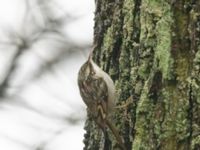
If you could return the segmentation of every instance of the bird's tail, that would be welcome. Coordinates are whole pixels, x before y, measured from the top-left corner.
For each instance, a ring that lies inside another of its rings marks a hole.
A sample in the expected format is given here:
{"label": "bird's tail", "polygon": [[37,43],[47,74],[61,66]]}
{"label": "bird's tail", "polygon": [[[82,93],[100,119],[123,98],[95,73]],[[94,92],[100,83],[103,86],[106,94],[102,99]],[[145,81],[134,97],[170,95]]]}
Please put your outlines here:
{"label": "bird's tail", "polygon": [[115,126],[107,119],[105,119],[106,123],[112,132],[116,139],[120,147],[124,150],[126,150],[126,148],[124,144],[124,142],[121,136],[120,136],[118,131],[117,131]]}

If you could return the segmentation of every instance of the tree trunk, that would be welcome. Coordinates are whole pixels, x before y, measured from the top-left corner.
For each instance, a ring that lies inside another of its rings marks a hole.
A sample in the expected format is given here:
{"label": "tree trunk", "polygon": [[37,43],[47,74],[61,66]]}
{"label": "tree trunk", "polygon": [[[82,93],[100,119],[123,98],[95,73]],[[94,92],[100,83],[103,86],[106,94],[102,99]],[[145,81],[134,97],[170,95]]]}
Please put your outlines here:
{"label": "tree trunk", "polygon": [[[117,99],[117,105],[123,104],[131,95],[132,103],[128,105],[127,109],[117,109],[112,121],[119,130],[120,134],[124,138],[126,146],[128,150],[200,150],[200,51],[200,0],[117,0],[96,0],[96,5],[94,35],[94,42],[97,46],[94,53],[94,59],[112,78],[115,83],[118,96]],[[116,142],[112,134],[109,133],[108,137],[102,137],[101,131],[89,117],[85,125],[86,133],[84,138],[85,150],[112,149],[116,149]],[[111,146],[106,148],[106,143]]]}

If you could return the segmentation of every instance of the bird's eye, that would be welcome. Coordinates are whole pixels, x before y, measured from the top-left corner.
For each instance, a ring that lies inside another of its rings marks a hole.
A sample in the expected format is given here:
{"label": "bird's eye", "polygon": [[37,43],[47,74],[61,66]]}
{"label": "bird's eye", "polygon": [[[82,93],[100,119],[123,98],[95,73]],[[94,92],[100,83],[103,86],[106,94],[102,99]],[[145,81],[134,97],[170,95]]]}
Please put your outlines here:
{"label": "bird's eye", "polygon": [[95,72],[93,71],[92,70],[91,75],[95,75]]}

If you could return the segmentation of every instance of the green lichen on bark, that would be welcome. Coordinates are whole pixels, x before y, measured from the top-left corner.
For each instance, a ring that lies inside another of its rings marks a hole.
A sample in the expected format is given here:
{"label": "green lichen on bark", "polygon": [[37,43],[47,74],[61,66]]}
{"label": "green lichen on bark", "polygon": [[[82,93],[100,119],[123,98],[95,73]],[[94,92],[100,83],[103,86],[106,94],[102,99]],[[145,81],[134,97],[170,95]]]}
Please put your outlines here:
{"label": "green lichen on bark", "polygon": [[[172,14],[170,6],[166,1],[149,1],[147,0],[142,2],[141,9],[141,23],[142,21],[141,27],[141,31],[140,40],[146,49],[146,53],[142,54],[145,56],[148,55],[152,55],[148,53],[152,53],[152,48],[153,50],[154,56],[153,65],[162,71],[163,75],[163,78],[167,79],[171,78],[171,73],[170,73],[173,60],[170,53],[171,47],[171,26],[173,22]],[[140,72],[139,72],[141,76],[145,77],[146,72],[148,64],[149,63],[145,61],[141,68],[140,67]]]}
{"label": "green lichen on bark", "polygon": [[[140,98],[140,102],[138,103],[137,110],[136,123],[135,128],[137,129],[136,132],[136,137],[135,137],[132,149],[136,150],[143,149],[147,149],[149,147],[150,149],[149,145],[144,144],[149,142],[146,140],[150,140],[146,138],[145,138],[148,134],[148,130],[149,126],[150,118],[149,118],[151,114],[147,112],[151,112],[152,110],[151,104],[148,100],[148,94],[147,96],[148,89],[147,82],[144,87]],[[142,118],[137,118],[140,117]]]}
{"label": "green lichen on bark", "polygon": [[[136,121],[136,136],[133,145],[133,149],[155,149],[159,148],[166,149],[183,149],[188,148],[188,143],[191,132],[190,131],[190,119],[188,119],[190,106],[190,88],[186,78],[189,76],[190,63],[189,58],[191,56],[187,45],[188,41],[185,41],[185,36],[189,33],[182,30],[187,30],[188,24],[186,24],[187,20],[187,13],[182,13],[177,10],[173,11],[172,5],[166,1],[142,1],[141,12],[141,21],[142,23],[141,28],[140,45],[144,48],[143,55],[146,56],[142,61],[138,72],[140,76],[146,80],[140,99],[138,103]],[[161,72],[162,77],[160,81],[163,88],[159,91],[158,84],[153,86],[151,81],[157,71]],[[186,46],[179,47],[184,43],[175,42],[177,41],[173,34],[177,34],[180,41],[184,41]],[[156,89],[157,91],[156,96],[152,97],[149,94]],[[153,63],[150,69],[149,61]],[[178,4],[181,10],[183,5]],[[181,26],[177,26],[177,20]],[[176,25],[176,30],[172,27]],[[175,57],[173,53],[177,53]]]}
{"label": "green lichen on bark", "polygon": [[[121,104],[124,101],[131,95],[133,96],[132,102],[126,111],[122,109],[116,110],[113,121],[118,128],[125,141],[128,150],[152,150],[156,149],[167,150],[176,150],[196,149],[200,148],[199,140],[200,138],[199,132],[200,124],[200,79],[198,78],[200,74],[200,11],[199,13],[200,2],[182,1],[148,0],[129,0],[113,1],[97,0],[97,10],[95,13],[95,36],[94,41],[97,45],[94,54],[94,59],[101,67],[105,71],[110,74],[115,83],[117,92],[117,104]],[[87,136],[86,141],[92,140],[86,144],[87,149],[93,149],[92,143],[98,145],[101,137],[97,131],[92,131],[95,129],[94,124],[89,121],[87,125]],[[115,149],[116,141],[112,138],[112,149]]]}
{"label": "green lichen on bark", "polygon": [[171,71],[173,60],[170,53],[171,47],[171,28],[173,21],[170,6],[166,1],[151,1],[145,0],[147,1],[142,1],[141,10],[141,28],[140,41],[141,49],[143,50],[141,55],[144,59],[141,60],[141,64],[139,67],[138,73],[140,77],[146,80],[137,108],[136,124],[135,129],[136,127],[136,136],[133,145],[133,149],[153,149],[158,148],[160,144],[161,132],[162,128],[161,126],[163,114],[157,110],[164,111],[163,104],[163,96],[159,98],[157,105],[153,104],[154,100],[149,97],[149,93],[151,85],[151,81],[156,71],[161,71],[163,80],[171,78]]}
{"label": "green lichen on bark", "polygon": [[[197,46],[198,50],[195,56],[194,61],[194,65],[192,73],[192,77],[188,79],[191,85],[192,90],[193,102],[192,121],[192,143],[191,141],[192,146],[191,146],[193,150],[200,148],[200,115],[199,117],[200,111],[200,78],[199,80],[200,72],[200,44],[198,43],[199,45]],[[199,16],[200,18],[200,14],[199,12]],[[196,37],[199,38],[200,40],[200,37]],[[200,31],[199,34],[200,36]],[[200,27],[199,28],[200,30]]]}

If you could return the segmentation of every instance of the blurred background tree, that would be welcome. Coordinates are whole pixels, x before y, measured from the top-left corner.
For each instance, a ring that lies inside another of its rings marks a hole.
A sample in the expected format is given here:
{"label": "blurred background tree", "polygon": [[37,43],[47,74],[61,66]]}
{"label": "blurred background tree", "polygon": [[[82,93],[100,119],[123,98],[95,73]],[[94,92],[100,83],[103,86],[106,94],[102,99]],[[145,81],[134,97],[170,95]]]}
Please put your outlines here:
{"label": "blurred background tree", "polygon": [[[22,17],[16,16],[16,20],[13,20],[14,24],[4,24],[5,22],[1,21],[0,28],[0,106],[0,147],[6,150],[32,150],[38,150],[55,149],[59,150],[70,149],[79,149],[83,147],[82,142],[84,113],[85,109],[78,92],[76,81],[77,74],[79,67],[86,58],[88,49],[91,44],[92,34],[93,1],[88,2],[84,10],[81,1],[77,1],[72,4],[60,0],[30,0],[18,1],[10,1],[10,6],[19,3],[14,13],[18,14],[18,10]],[[72,7],[79,4],[76,9],[72,11]],[[1,7],[6,7],[3,2]],[[73,144],[73,140],[78,144]],[[5,13],[2,16],[9,15]],[[76,28],[74,23],[78,24]]]}

